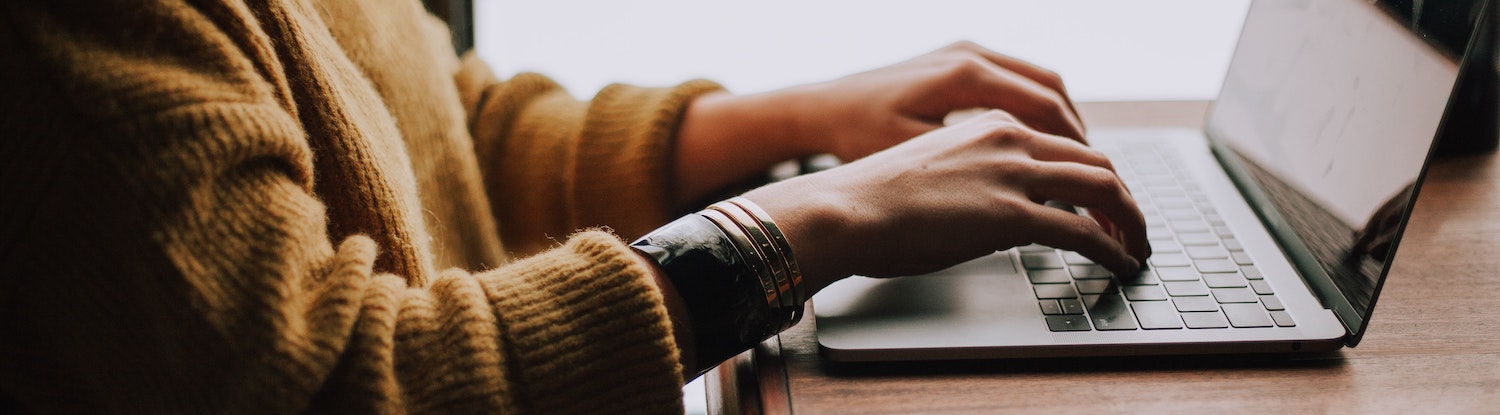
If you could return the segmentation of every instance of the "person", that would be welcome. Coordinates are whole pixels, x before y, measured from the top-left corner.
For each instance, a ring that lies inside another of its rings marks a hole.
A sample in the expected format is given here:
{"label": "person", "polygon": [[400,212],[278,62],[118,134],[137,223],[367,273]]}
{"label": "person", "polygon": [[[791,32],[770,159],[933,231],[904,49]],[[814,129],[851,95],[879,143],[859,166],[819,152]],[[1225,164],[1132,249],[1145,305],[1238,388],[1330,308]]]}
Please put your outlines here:
{"label": "person", "polygon": [[[524,74],[500,81],[473,55],[456,56],[443,26],[414,0],[21,1],[4,2],[0,35],[0,136],[4,220],[0,331],[0,390],[30,411],[106,413],[356,412],[647,413],[681,411],[680,385],[756,335],[794,325],[806,298],[844,275],[915,275],[1019,244],[1041,243],[1078,251],[1119,273],[1132,273],[1149,254],[1142,218],[1106,158],[1084,144],[1084,128],[1056,74],[964,42],[891,66],[823,83],[755,95],[732,95],[706,80],[661,89],[614,85],[581,102],[541,75]],[[757,175],[773,162],[829,152],[851,162],[841,167],[770,184],[702,209],[717,190]],[[1053,199],[1091,208],[1083,217],[1041,205]]]}

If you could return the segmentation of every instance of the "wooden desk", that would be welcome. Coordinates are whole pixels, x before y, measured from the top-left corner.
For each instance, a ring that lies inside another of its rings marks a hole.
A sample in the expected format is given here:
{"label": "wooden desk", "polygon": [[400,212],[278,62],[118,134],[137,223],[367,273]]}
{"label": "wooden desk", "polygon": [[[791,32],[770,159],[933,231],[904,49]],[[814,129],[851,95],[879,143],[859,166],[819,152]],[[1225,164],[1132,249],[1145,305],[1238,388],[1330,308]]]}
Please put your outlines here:
{"label": "wooden desk", "polygon": [[[1322,355],[1298,357],[1233,356],[934,363],[892,363],[872,365],[834,365],[819,356],[812,317],[707,375],[710,413],[824,414],[837,413],[1158,413],[1500,413],[1500,171],[1494,154],[1441,159],[1432,167],[1366,335],[1359,347]],[[1201,102],[1133,104],[1099,103],[1080,105],[1080,111],[1091,127],[1130,125],[1199,126],[1207,105]]]}

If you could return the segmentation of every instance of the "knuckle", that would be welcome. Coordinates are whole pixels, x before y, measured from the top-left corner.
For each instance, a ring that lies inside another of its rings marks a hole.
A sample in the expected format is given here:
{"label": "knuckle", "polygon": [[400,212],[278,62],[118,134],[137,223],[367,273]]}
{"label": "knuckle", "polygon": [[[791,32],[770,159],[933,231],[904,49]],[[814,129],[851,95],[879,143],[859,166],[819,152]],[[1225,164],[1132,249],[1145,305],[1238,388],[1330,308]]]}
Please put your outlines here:
{"label": "knuckle", "polygon": [[1062,77],[1058,72],[1043,68],[1038,68],[1037,81],[1060,92],[1064,90],[1064,82]]}
{"label": "knuckle", "polygon": [[1095,239],[1095,235],[1098,231],[1097,226],[1090,221],[1080,217],[1071,217],[1059,229],[1067,239],[1075,241],[1082,244]]}
{"label": "knuckle", "polygon": [[1025,143],[1032,138],[1030,133],[1021,125],[1008,118],[991,120],[987,127],[989,133],[985,136],[990,143],[1000,145],[1012,145]]}
{"label": "knuckle", "polygon": [[1073,117],[1070,107],[1065,97],[1060,92],[1054,91],[1049,91],[1045,98],[1047,106],[1051,116],[1058,120],[1066,120]]}
{"label": "knuckle", "polygon": [[1016,120],[1010,113],[997,109],[988,109],[979,114],[980,119],[998,124],[1003,123],[1007,123],[1014,124]]}
{"label": "knuckle", "polygon": [[1035,183],[1042,178],[1041,174],[1043,169],[1042,163],[1028,157],[1019,157],[1012,154],[1007,154],[990,158],[980,166],[985,171],[992,176],[994,181],[1002,185],[997,190],[1002,194],[998,196],[1007,197],[1011,192],[1019,191],[1029,196],[1037,191]]}
{"label": "knuckle", "polygon": [[1086,148],[1086,149],[1090,162],[1112,172],[1115,171],[1113,163],[1105,153],[1098,149],[1091,147]]}
{"label": "knuckle", "polygon": [[991,197],[991,204],[997,211],[1003,213],[1024,211],[1025,207],[1022,203],[1031,203],[1028,201],[1024,201],[1017,198],[1007,192],[994,192]]}
{"label": "knuckle", "polygon": [[1087,170],[1086,176],[1083,179],[1084,184],[1095,191],[1108,191],[1113,189],[1116,185],[1117,177],[1111,171],[1095,168]]}
{"label": "knuckle", "polygon": [[949,78],[954,80],[966,82],[978,79],[989,69],[988,62],[977,56],[970,55],[966,55],[954,60],[948,74]]}
{"label": "knuckle", "polygon": [[955,42],[954,42],[945,47],[945,49],[959,51],[972,51],[976,50],[979,46],[975,43],[971,41],[967,40],[960,40]]}

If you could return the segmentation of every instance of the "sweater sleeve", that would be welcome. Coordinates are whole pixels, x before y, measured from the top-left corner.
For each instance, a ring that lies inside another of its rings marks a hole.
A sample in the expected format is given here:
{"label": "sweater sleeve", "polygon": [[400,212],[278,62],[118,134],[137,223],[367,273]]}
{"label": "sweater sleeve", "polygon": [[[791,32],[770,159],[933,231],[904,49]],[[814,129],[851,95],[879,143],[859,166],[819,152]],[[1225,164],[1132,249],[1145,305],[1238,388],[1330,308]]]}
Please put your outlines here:
{"label": "sweater sleeve", "polygon": [[496,80],[489,68],[472,53],[464,57],[456,78],[464,102],[488,194],[507,249],[524,254],[552,245],[551,238],[585,227],[610,226],[626,238],[635,238],[668,221],[675,212],[671,211],[674,135],[688,104],[696,96],[721,89],[717,84],[699,79],[668,88],[647,88],[617,84],[602,89],[589,101],[579,101],[550,79],[526,72],[504,81]]}
{"label": "sweater sleeve", "polygon": [[288,96],[296,92],[272,78],[267,45],[230,40],[223,23],[254,20],[242,6],[218,5],[195,8],[169,2],[119,1],[73,5],[62,2],[6,2],[0,5],[0,113],[0,189],[4,189],[0,274],[0,388],[35,411],[77,413],[290,413],[295,412],[600,413],[680,411],[679,368],[662,299],[644,266],[618,238],[605,232],[581,232],[562,246],[486,273],[447,271],[423,286],[376,268],[376,258],[389,249],[360,234],[336,240],[329,235],[329,212],[314,185],[313,151]]}

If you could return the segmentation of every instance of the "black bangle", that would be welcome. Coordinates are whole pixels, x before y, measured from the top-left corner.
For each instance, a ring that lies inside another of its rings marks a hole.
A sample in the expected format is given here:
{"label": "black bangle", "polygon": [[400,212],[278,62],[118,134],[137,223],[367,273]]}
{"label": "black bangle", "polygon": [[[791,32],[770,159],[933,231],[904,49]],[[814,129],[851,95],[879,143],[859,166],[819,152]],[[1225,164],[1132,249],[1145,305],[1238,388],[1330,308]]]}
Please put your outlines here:
{"label": "black bangle", "polygon": [[762,276],[752,269],[747,260],[755,254],[743,252],[717,224],[698,214],[690,214],[656,230],[632,243],[632,247],[652,258],[681,295],[689,311],[696,351],[696,364],[699,375],[779,332],[788,320],[767,303],[766,290]]}

